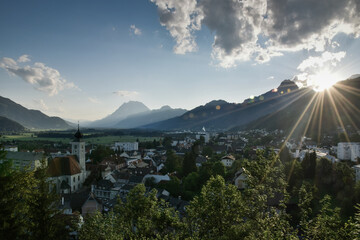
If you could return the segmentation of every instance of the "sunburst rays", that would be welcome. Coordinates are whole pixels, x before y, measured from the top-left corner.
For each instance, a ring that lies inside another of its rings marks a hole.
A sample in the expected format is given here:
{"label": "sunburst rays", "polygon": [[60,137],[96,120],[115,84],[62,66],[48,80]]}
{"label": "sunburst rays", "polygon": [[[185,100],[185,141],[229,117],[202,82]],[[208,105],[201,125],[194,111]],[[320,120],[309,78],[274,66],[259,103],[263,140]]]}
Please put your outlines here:
{"label": "sunburst rays", "polygon": [[[350,137],[345,125],[348,124],[357,131],[359,130],[359,123],[358,125],[360,111],[353,99],[360,97],[360,91],[359,89],[341,82],[323,91],[316,91],[309,100],[293,126],[286,137],[281,147],[278,156],[283,151],[288,141],[293,138],[295,132],[301,132],[300,136],[296,135],[301,139],[311,132],[317,132],[317,143],[321,142],[321,137],[325,130],[323,124],[324,122],[327,127],[332,126],[336,126],[342,130],[346,141],[350,142]],[[293,162],[286,180],[289,182],[293,171],[295,162]],[[301,146],[297,147],[300,151]],[[338,129],[334,129],[335,132]]]}

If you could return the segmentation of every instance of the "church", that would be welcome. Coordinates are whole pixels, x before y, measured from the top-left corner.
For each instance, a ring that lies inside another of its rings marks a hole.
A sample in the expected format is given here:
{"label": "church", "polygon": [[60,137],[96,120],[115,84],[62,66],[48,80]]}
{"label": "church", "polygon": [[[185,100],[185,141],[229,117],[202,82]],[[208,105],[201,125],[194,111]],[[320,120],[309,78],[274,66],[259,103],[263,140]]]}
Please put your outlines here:
{"label": "church", "polygon": [[54,158],[49,164],[48,172],[49,174],[49,180],[54,183],[57,193],[62,193],[66,194],[75,192],[82,188],[84,182],[86,178],[85,151],[85,143],[82,139],[83,136],[78,125],[78,130],[74,135],[74,139],[71,143],[72,147],[71,155],[59,157]]}

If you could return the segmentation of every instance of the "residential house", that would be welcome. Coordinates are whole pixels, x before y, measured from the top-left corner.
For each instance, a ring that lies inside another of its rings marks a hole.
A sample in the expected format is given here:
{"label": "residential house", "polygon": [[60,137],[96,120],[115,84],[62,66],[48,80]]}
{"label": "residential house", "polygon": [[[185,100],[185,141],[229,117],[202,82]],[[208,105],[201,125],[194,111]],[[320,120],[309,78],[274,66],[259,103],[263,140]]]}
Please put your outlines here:
{"label": "residential house", "polygon": [[222,157],[221,162],[227,167],[231,167],[232,165],[235,161],[235,157],[231,155],[227,155],[227,156]]}
{"label": "residential house", "polygon": [[101,201],[100,201],[95,197],[93,193],[90,193],[89,197],[87,199],[82,206],[82,215],[84,216],[95,213],[96,212],[102,212],[103,209]]}
{"label": "residential house", "polygon": [[120,187],[116,188],[112,182],[108,180],[103,179],[92,185],[91,187],[91,191],[94,195],[95,196],[100,199],[106,199],[110,200],[116,198],[116,197],[119,193]]}
{"label": "residential house", "polygon": [[236,172],[233,180],[233,184],[239,189],[243,189],[247,188],[247,182],[246,184],[247,178],[247,174],[246,176],[245,170],[246,169],[242,168],[240,170]]}
{"label": "residential house", "polygon": [[18,152],[8,151],[6,155],[5,159],[10,160],[12,160],[13,164],[13,167],[22,170],[27,169],[31,170],[35,170],[40,167],[42,166],[42,161],[44,158],[44,164],[47,165],[47,159],[44,155],[43,153],[20,152]]}
{"label": "residential house", "polygon": [[158,175],[152,174],[148,174],[143,177],[142,183],[145,183],[147,179],[153,179],[156,184],[162,181],[170,181],[170,177],[167,175]]}

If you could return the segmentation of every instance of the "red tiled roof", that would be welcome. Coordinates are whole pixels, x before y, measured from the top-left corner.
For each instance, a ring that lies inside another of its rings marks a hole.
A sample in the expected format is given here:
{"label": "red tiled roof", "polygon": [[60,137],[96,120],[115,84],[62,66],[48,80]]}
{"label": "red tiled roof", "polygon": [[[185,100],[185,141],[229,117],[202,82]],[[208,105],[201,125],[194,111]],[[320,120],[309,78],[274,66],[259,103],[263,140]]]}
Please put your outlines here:
{"label": "red tiled roof", "polygon": [[65,175],[74,175],[82,172],[79,164],[76,159],[75,156],[67,156],[65,157],[59,157],[55,158],[51,161],[49,165],[48,172],[49,173],[51,177],[55,177]]}

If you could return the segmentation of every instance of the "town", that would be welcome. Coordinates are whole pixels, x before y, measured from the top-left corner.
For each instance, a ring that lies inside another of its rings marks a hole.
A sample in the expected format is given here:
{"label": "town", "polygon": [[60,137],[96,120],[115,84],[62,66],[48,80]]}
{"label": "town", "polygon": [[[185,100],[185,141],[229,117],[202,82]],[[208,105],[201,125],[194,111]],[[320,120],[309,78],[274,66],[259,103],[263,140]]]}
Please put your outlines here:
{"label": "town", "polygon": [[[354,187],[360,179],[360,142],[342,142],[342,137],[335,139],[331,136],[325,136],[326,143],[320,144],[310,138],[303,136],[297,139],[288,139],[282,130],[267,131],[263,129],[257,129],[230,133],[208,132],[204,129],[198,132],[166,132],[159,141],[147,142],[116,142],[106,145],[87,144],[86,140],[79,126],[71,141],[61,145],[54,143],[52,148],[47,150],[41,149],[18,149],[16,141],[2,142],[6,153],[4,161],[8,160],[12,161],[12,168],[24,171],[33,171],[42,167],[46,167],[48,176],[47,181],[59,197],[58,208],[64,215],[79,217],[79,225],[86,221],[87,216],[97,212],[106,213],[111,212],[119,200],[126,203],[126,197],[135,186],[142,184],[146,187],[147,193],[156,188],[156,198],[162,199],[181,215],[186,215],[186,208],[191,200],[197,195],[212,175],[220,175],[225,179],[227,184],[233,184],[239,191],[243,191],[248,185],[247,180],[246,161],[255,161],[259,153],[269,156],[270,152],[278,156],[285,165],[294,161],[305,169],[305,162],[309,161],[311,155],[316,156],[318,164],[310,167],[316,168],[322,160],[329,166],[337,164],[342,164],[351,169],[351,175]],[[351,139],[359,139],[359,132],[349,130]],[[75,231],[69,234],[76,239],[79,234]],[[341,137],[341,129],[336,133]],[[278,205],[281,199],[276,199]]]}
{"label": "town", "polygon": [[84,240],[153,239],[198,240],[203,239],[226,240],[240,239],[249,240],[337,240],[360,239],[360,76],[359,72],[360,48],[360,0],[295,0],[287,1],[265,0],[155,0],[120,1],[79,0],[75,1],[21,0],[0,0],[0,240]]}

